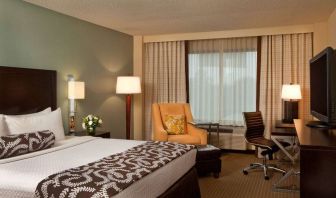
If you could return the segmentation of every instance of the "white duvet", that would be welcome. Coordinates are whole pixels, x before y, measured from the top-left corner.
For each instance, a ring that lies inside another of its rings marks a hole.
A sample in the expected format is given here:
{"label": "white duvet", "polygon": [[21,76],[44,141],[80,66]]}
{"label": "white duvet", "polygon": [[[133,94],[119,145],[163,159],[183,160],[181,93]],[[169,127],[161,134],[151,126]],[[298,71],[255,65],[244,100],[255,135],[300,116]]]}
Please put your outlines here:
{"label": "white duvet", "polygon": [[[144,143],[143,141],[108,139],[97,138],[85,136],[83,137],[73,137],[60,141],[52,148],[37,152],[11,158],[0,160],[0,197],[8,197],[29,198],[34,196],[34,192],[39,182],[50,175],[68,169],[87,164],[107,156],[125,151],[130,148]],[[156,197],[164,192],[191,168],[195,163],[196,151],[192,150],[184,155],[174,160],[165,166],[157,170],[140,180],[136,182],[115,197]]]}

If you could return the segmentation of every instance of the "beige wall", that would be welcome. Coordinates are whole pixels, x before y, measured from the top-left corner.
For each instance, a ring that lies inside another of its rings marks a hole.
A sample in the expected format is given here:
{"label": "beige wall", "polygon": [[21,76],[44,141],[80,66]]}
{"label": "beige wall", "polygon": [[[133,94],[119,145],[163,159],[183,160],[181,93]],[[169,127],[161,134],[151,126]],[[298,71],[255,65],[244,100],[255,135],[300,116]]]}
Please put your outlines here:
{"label": "beige wall", "polygon": [[328,35],[329,45],[333,47],[334,48],[336,48],[336,9],[335,9],[329,18],[328,23]]}
{"label": "beige wall", "polygon": [[[145,94],[137,94],[138,95],[134,95],[133,104],[133,135],[134,139],[138,140],[142,140],[144,136],[144,129],[142,111],[143,113],[143,95]],[[142,93],[143,93],[144,90],[143,81],[143,37],[141,36],[134,36],[133,39],[133,48],[134,46],[133,53],[133,74],[134,76],[138,76],[141,78],[142,86]]]}
{"label": "beige wall", "polygon": [[323,23],[318,23],[314,24],[314,28],[313,35],[314,33],[313,42],[313,54],[315,55],[321,51],[328,46],[328,23],[326,22],[321,22]]}
{"label": "beige wall", "polygon": [[57,94],[58,106],[62,109],[64,125],[65,129],[68,129],[67,119],[68,115],[67,82],[67,74],[73,74],[76,80],[85,81],[85,86],[86,95],[84,100],[78,100],[77,111],[77,130],[81,130],[81,118],[86,115],[92,113],[101,116],[104,122],[101,130],[109,130],[113,138],[125,138],[125,99],[124,95],[116,95],[115,90],[116,80],[117,76],[132,74],[133,52],[133,40],[132,36],[99,26],[43,8],[18,0],[0,0],[0,66],[7,66],[57,70],[58,79],[57,88]]}

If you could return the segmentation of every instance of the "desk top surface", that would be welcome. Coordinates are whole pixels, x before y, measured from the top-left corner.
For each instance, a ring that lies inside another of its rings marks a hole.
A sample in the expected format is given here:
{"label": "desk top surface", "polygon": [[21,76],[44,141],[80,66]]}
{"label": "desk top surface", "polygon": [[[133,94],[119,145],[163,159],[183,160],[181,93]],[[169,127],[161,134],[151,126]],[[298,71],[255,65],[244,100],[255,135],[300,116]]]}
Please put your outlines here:
{"label": "desk top surface", "polygon": [[306,122],[300,119],[295,119],[294,122],[296,131],[300,145],[300,147],[310,148],[315,149],[319,149],[336,150],[336,131],[335,129],[331,130],[332,129],[320,129],[308,127],[306,126]]}
{"label": "desk top surface", "polygon": [[275,128],[295,128],[294,123],[285,123],[281,120],[277,120],[275,126]]}
{"label": "desk top surface", "polygon": [[295,129],[293,128],[272,128],[271,135],[274,136],[296,136]]}

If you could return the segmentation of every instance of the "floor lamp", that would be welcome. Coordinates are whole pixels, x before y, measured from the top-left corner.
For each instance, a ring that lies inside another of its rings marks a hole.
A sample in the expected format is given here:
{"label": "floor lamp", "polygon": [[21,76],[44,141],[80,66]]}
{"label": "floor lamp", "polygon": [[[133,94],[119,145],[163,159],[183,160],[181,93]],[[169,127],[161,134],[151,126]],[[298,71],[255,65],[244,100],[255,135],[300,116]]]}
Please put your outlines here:
{"label": "floor lamp", "polygon": [[281,97],[284,101],[284,114],[283,123],[293,123],[293,119],[297,119],[298,117],[298,104],[300,99],[302,99],[300,87],[300,85],[296,84],[284,84],[282,87]]}
{"label": "floor lamp", "polygon": [[141,93],[141,88],[140,77],[132,76],[121,76],[117,78],[116,93],[119,94],[126,94],[126,139],[130,139],[130,133],[131,111],[131,94],[136,94]]}

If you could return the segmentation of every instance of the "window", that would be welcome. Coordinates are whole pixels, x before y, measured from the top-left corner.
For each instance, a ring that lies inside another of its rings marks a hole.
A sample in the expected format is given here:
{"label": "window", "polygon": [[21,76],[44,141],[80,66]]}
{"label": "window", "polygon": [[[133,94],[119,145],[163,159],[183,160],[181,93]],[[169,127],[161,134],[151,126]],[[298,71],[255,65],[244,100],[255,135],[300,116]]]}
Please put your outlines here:
{"label": "window", "polygon": [[[245,111],[256,111],[257,65],[257,38],[248,38],[247,42],[244,38],[237,39],[210,40],[211,44],[206,44],[207,41],[191,41],[189,45],[190,49],[188,57],[189,69],[189,100],[192,109],[193,115],[195,119],[213,121],[225,125],[241,126],[244,125],[242,114]],[[204,42],[200,44],[191,42]]]}

